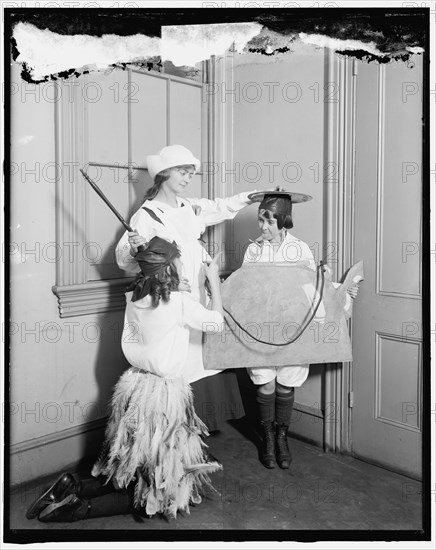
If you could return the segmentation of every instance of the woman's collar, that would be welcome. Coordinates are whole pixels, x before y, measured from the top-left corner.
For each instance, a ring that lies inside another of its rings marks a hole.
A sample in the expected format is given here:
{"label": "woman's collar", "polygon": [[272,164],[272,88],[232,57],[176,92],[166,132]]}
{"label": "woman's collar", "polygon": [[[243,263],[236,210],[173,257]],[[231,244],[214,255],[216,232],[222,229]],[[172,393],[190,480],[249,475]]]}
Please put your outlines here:
{"label": "woman's collar", "polygon": [[[164,202],[160,201],[157,199],[149,200],[147,199],[142,205],[143,208],[145,206],[152,209],[155,208],[159,208],[160,210],[165,209],[171,209],[176,208],[171,206]],[[177,206],[179,207],[181,203],[177,202]]]}

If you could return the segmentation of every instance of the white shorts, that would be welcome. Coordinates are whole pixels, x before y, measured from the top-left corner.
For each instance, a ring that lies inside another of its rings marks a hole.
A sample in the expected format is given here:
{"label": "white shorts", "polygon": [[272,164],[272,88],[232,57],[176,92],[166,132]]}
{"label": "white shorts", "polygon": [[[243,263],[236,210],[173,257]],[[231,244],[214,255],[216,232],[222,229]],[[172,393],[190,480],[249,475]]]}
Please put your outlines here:
{"label": "white shorts", "polygon": [[302,385],[308,377],[309,371],[309,365],[292,365],[294,366],[272,367],[263,367],[247,368],[247,371],[254,384],[259,385],[265,384],[275,379],[281,384],[288,387],[298,387]]}

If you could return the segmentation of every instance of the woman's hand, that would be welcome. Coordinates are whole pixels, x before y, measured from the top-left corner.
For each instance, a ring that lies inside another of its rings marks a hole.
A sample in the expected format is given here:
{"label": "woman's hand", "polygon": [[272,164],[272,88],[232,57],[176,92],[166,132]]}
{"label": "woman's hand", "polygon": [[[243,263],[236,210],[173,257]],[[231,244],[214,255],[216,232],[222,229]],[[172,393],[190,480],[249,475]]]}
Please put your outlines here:
{"label": "woman's hand", "polygon": [[135,257],[138,252],[138,247],[147,243],[146,239],[138,234],[137,230],[128,233],[128,239],[130,246],[130,254]]}

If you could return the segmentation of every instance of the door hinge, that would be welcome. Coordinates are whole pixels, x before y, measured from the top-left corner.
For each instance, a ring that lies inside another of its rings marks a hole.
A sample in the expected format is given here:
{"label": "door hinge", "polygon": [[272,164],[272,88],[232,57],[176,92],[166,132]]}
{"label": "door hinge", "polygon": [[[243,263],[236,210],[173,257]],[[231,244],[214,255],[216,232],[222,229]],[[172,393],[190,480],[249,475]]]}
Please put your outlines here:
{"label": "door hinge", "polygon": [[352,390],[348,395],[348,407],[351,408],[354,406],[354,393]]}

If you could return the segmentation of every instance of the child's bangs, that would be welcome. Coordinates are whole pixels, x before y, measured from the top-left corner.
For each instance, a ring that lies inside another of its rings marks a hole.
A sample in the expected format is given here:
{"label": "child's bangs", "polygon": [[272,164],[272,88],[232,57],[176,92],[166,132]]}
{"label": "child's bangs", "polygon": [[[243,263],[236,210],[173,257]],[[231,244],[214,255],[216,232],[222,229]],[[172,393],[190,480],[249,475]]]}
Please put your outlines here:
{"label": "child's bangs", "polygon": [[276,219],[276,214],[274,210],[272,209],[260,209],[259,212],[259,217],[269,220],[274,219]]}

